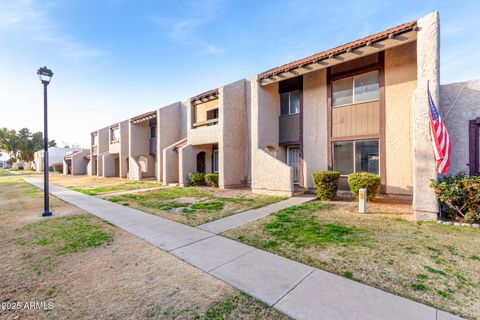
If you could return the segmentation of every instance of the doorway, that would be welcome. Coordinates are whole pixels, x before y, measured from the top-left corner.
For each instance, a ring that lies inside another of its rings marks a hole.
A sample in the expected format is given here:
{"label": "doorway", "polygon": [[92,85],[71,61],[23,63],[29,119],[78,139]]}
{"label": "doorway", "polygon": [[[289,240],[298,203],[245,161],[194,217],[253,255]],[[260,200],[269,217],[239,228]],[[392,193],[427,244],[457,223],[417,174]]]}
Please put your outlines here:
{"label": "doorway", "polygon": [[294,184],[299,184],[300,180],[300,151],[299,146],[288,146],[287,149],[287,164],[293,168],[293,178]]}
{"label": "doorway", "polygon": [[205,168],[206,170],[206,153],[202,151],[197,154],[197,172],[202,173],[206,173]]}

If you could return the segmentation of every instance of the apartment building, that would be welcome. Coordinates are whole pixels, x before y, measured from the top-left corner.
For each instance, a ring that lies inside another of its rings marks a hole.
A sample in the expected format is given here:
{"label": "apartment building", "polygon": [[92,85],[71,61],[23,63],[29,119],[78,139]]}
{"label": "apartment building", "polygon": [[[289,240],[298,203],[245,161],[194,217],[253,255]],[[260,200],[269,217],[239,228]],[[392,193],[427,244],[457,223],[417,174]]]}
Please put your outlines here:
{"label": "apartment building", "polygon": [[129,120],[129,162],[129,178],[135,180],[150,179],[162,181],[164,157],[162,150],[174,143],[186,137],[186,113],[185,106],[182,102],[177,102],[168,106],[149,112],[134,117]]}
{"label": "apartment building", "polygon": [[90,159],[90,149],[79,149],[81,150],[71,151],[67,152],[63,160],[63,175],[83,175],[87,174],[87,170]]}
{"label": "apartment building", "polygon": [[188,172],[219,173],[219,187],[224,188],[244,186],[249,185],[250,176],[249,117],[249,95],[250,83],[245,80],[241,80],[200,94],[189,99],[185,102],[187,131],[186,137],[163,149],[164,164],[162,181],[166,184],[177,183],[183,186],[188,186]]}
{"label": "apartment building", "polygon": [[394,196],[413,196],[413,208],[418,215],[436,215],[437,203],[429,185],[430,179],[436,179],[432,147],[429,134],[428,101],[426,93],[428,80],[433,97],[438,106],[439,88],[439,25],[438,12],[422,18],[263,72],[252,80],[252,121],[252,189],[257,192],[273,192],[292,195],[296,188],[313,188],[311,173],[321,170],[337,170],[341,172],[340,189],[347,190],[346,176],[353,172],[370,172],[380,175],[382,193]]}
{"label": "apartment building", "polygon": [[112,174],[136,180],[154,179],[163,183],[187,186],[189,172],[218,173],[220,188],[248,186],[256,193],[292,195],[297,192],[313,192],[312,172],[324,170],[337,170],[341,172],[340,190],[348,191],[347,175],[353,172],[370,172],[381,176],[381,192],[387,196],[412,199],[416,219],[437,219],[438,203],[429,185],[431,179],[437,179],[430,134],[427,92],[427,82],[435,104],[440,107],[453,141],[451,173],[466,170],[478,175],[480,159],[480,86],[478,81],[440,86],[439,71],[440,28],[438,11],[421,18],[260,73],[249,80],[241,80],[200,94],[180,102],[129,119],[127,140],[128,156],[115,145],[116,129],[124,133],[125,122],[93,132],[89,173],[104,177]]}
{"label": "apartment building", "polygon": [[91,145],[90,150],[90,161],[87,167],[87,171],[89,175],[101,177],[103,176],[103,160],[102,156],[109,151],[109,126],[101,129],[94,131],[90,134]]}

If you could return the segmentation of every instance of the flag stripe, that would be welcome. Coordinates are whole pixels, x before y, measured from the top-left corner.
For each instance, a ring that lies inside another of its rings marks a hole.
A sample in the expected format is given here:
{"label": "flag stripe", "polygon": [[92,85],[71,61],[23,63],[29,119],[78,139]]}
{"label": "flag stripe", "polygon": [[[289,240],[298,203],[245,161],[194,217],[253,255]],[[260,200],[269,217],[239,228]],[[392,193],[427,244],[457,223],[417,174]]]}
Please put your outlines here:
{"label": "flag stripe", "polygon": [[436,162],[436,169],[438,173],[445,174],[448,172],[450,165],[450,158],[452,146],[450,136],[446,127],[444,123],[441,118],[439,111],[436,107],[430,92],[428,82],[427,85],[427,92],[429,107],[429,113],[431,130],[432,138],[432,143],[434,151],[434,158]]}

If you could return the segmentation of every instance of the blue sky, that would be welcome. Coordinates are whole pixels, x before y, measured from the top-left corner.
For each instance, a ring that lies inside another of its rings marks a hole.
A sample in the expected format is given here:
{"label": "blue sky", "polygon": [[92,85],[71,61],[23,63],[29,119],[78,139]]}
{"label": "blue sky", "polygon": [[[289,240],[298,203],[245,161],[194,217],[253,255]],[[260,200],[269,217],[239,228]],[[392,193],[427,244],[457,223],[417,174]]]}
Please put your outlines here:
{"label": "blue sky", "polygon": [[434,10],[441,12],[441,82],[445,83],[480,78],[479,18],[480,1],[338,1],[279,0],[249,1],[215,0],[177,1],[137,1],[121,0],[99,1],[0,0],[0,127],[16,128],[27,127],[35,131],[43,129],[42,88],[35,74],[38,67],[46,65],[56,73],[49,88],[49,109],[50,137],[60,143],[78,143],[87,148],[91,131],[239,79],[248,77],[268,69],[420,17]]}

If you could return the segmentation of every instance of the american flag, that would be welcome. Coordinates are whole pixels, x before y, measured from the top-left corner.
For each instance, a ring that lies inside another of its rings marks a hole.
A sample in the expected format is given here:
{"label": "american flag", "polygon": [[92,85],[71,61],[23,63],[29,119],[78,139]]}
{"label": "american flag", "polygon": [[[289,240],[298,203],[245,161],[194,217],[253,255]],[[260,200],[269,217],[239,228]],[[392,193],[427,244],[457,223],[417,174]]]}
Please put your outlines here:
{"label": "american flag", "polygon": [[436,168],[437,172],[441,174],[445,174],[448,172],[450,165],[450,158],[452,146],[450,136],[444,123],[441,118],[440,114],[433,100],[430,92],[428,82],[427,85],[427,91],[429,107],[430,125],[431,130],[434,153],[434,157],[436,164]]}

